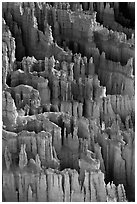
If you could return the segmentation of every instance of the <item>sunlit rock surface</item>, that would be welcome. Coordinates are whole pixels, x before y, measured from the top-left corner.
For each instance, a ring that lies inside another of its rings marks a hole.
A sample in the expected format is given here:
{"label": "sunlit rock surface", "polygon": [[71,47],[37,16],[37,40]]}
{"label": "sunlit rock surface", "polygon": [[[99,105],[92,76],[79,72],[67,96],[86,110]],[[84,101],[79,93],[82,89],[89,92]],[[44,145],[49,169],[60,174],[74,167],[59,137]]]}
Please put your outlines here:
{"label": "sunlit rock surface", "polygon": [[49,2],[2,2],[2,9],[2,132],[2,199],[6,202],[123,202],[135,201],[135,3],[131,2],[78,2]]}

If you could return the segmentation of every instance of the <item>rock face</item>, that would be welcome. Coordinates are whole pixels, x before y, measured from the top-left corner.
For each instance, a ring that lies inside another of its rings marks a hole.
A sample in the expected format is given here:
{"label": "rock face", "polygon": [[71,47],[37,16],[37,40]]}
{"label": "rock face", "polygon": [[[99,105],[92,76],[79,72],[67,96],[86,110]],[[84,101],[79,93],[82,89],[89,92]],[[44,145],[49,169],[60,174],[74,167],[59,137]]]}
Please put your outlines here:
{"label": "rock face", "polygon": [[3,87],[5,87],[7,83],[7,75],[11,73],[12,70],[13,72],[15,57],[15,39],[13,38],[11,33],[4,19],[2,19],[2,83]]}
{"label": "rock face", "polygon": [[[24,173],[18,172],[18,179],[14,176],[12,172],[6,173],[8,172],[3,172],[3,178],[4,182],[3,187],[3,197],[7,199],[3,200],[9,202],[7,201],[32,202],[40,202],[44,201],[49,202],[89,202],[101,202],[112,201],[121,202],[126,201],[125,192],[122,185],[119,185],[116,187],[112,184],[105,185],[103,181],[103,175],[100,171],[91,173],[85,172],[85,177],[84,182],[82,187],[79,182],[79,178],[77,171],[69,169],[59,172],[51,169],[47,169],[44,173],[37,174],[25,172]],[[23,180],[25,183],[25,185],[22,184]],[[18,192],[18,197],[16,192]],[[10,183],[9,181],[10,178]]]}
{"label": "rock face", "polygon": [[[19,60],[25,55],[33,56],[38,59],[44,59],[46,55],[48,58],[50,55],[54,55],[58,58],[63,57],[61,56],[67,57],[68,54],[64,51],[58,46],[54,43],[53,42],[52,37],[52,33],[51,29],[48,24],[46,27],[44,27],[46,35],[44,35],[39,29],[38,31],[37,19],[34,12],[35,10],[35,4],[33,3],[27,3],[29,4],[23,3],[18,3],[14,4],[10,3],[7,3],[3,4],[3,15],[5,15],[6,21],[8,26],[9,26],[13,33],[16,39],[17,49],[17,53],[16,52],[17,58]],[[22,50],[22,53],[20,53],[20,49]],[[7,15],[4,14],[7,13]],[[19,52],[20,54],[18,55]]]}
{"label": "rock face", "polygon": [[16,122],[18,114],[17,111],[13,98],[12,98],[10,93],[6,91],[3,91],[2,96],[2,115],[3,125],[4,125],[9,129],[14,129],[15,125],[16,127]]}
{"label": "rock face", "polygon": [[108,3],[98,2],[51,2],[3,2],[2,7],[2,93],[2,170],[2,193],[3,201],[22,202],[120,202],[135,201],[135,48],[134,13],[135,7],[133,3],[118,3],[112,2]]}

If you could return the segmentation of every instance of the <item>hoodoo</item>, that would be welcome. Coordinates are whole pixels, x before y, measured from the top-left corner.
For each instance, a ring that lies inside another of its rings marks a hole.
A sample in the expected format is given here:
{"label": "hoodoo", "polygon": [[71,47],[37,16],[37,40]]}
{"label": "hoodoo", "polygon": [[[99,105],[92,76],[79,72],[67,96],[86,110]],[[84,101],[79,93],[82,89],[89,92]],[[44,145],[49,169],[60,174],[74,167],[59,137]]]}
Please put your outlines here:
{"label": "hoodoo", "polygon": [[47,2],[2,2],[2,9],[2,132],[2,201],[7,202],[127,202],[135,201],[135,2]]}

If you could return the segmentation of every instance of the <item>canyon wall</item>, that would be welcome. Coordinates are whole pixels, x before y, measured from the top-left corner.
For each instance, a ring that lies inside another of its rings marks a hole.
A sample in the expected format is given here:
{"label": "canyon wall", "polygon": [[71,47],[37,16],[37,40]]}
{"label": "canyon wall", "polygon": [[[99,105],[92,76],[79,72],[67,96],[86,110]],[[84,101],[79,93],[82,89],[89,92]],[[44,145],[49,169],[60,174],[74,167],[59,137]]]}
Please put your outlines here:
{"label": "canyon wall", "polygon": [[[129,11],[129,15],[124,14],[120,3],[95,3],[90,2],[70,3],[20,2],[3,2],[2,7],[2,122],[2,196],[3,201],[32,202],[111,202],[126,202],[135,200],[135,63],[135,42],[133,16],[134,5],[129,3],[123,3],[125,9]],[[127,21],[127,28],[124,27]]]}

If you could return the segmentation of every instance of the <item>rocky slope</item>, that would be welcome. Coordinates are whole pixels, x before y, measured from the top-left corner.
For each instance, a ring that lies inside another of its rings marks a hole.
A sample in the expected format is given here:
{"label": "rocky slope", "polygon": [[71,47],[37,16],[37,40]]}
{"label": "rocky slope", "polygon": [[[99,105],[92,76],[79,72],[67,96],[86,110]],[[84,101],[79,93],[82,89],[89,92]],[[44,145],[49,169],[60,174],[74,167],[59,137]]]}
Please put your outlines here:
{"label": "rocky slope", "polygon": [[96,3],[88,2],[74,3],[46,3],[34,2],[29,3],[23,2],[15,3],[3,2],[2,7],[3,16],[2,23],[2,119],[3,123],[2,138],[2,193],[3,201],[36,202],[36,201],[53,202],[123,202],[135,200],[135,74],[135,60],[134,17],[134,4],[123,3],[125,9],[130,15],[125,14],[122,8],[122,3]]}

